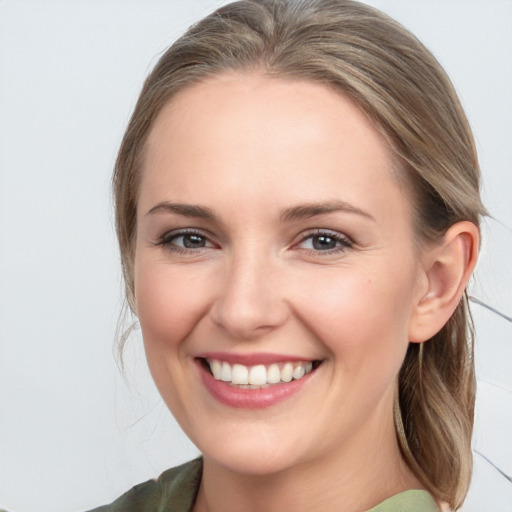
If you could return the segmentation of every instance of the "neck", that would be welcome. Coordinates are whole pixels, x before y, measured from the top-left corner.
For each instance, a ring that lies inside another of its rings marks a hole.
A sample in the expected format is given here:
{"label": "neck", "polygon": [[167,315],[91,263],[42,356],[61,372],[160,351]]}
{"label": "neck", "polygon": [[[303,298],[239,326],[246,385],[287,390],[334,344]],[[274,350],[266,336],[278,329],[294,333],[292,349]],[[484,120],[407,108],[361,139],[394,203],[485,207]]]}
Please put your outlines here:
{"label": "neck", "polygon": [[296,512],[333,510],[341,506],[345,512],[360,512],[370,509],[389,497],[406,490],[423,488],[402,459],[391,420],[385,429],[381,427],[377,440],[373,429],[362,429],[351,439],[324,456],[266,475],[242,474],[229,470],[205,456],[202,480],[194,512],[237,512],[241,510],[249,512],[263,511],[268,512],[291,510]]}

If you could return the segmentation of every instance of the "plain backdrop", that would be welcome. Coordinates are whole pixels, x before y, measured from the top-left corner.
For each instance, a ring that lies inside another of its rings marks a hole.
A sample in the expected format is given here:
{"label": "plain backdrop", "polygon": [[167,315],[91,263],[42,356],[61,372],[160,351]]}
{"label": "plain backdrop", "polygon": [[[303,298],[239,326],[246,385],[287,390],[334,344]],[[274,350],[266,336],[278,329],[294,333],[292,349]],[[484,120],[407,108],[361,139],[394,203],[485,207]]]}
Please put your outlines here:
{"label": "plain backdrop", "polygon": [[[109,502],[136,483],[156,476],[163,470],[193,457],[197,453],[161,402],[148,375],[139,336],[133,336],[127,348],[125,380],[118,371],[113,352],[116,324],[122,300],[119,264],[113,227],[109,183],[116,150],[143,80],[162,51],[191,24],[220,4],[209,0],[124,0],[54,1],[0,0],[0,505],[14,512],[80,511]],[[512,0],[376,0],[369,2],[403,22],[435,53],[455,83],[474,129],[484,176],[483,198],[494,219],[485,223],[483,253],[471,294],[506,315],[512,316],[512,25]],[[512,475],[512,322],[477,304],[473,307],[478,335],[477,356],[479,383],[475,448],[475,476],[464,512],[512,512],[512,485],[502,473]]]}

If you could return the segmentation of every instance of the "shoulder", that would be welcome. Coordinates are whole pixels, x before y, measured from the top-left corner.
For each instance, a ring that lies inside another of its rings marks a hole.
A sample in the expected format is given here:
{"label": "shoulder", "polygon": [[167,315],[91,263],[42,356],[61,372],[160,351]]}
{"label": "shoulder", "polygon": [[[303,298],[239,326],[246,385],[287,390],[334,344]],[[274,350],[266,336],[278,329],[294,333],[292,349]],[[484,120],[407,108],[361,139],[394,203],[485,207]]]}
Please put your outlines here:
{"label": "shoulder", "polygon": [[367,512],[440,512],[440,508],[432,496],[427,491],[421,490],[409,490],[396,495],[386,500],[377,506]]}
{"label": "shoulder", "polygon": [[195,500],[200,481],[202,468],[202,459],[197,459],[187,463],[168,470],[161,474],[158,479],[145,482],[135,486],[112,503],[95,509],[88,512],[156,512],[164,509],[170,512],[189,512]]}

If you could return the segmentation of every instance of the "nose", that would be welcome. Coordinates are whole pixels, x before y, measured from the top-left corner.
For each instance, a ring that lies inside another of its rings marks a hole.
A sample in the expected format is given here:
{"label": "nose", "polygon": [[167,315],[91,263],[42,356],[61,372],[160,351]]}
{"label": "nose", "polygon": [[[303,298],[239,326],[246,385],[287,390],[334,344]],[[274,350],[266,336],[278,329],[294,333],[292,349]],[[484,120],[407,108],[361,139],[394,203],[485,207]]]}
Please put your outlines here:
{"label": "nose", "polygon": [[285,322],[288,315],[288,310],[280,277],[281,275],[279,268],[271,263],[269,256],[253,254],[246,255],[235,258],[226,267],[218,293],[211,309],[211,317],[214,323],[228,334],[232,338],[238,340],[249,340],[257,338],[279,327]]}

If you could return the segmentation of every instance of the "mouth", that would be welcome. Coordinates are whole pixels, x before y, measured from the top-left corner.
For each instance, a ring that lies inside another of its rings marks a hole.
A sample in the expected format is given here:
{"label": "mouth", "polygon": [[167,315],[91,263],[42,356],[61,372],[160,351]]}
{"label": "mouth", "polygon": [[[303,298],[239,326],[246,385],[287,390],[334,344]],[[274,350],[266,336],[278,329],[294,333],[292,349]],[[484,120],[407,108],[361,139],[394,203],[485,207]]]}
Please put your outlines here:
{"label": "mouth", "polygon": [[239,363],[232,363],[218,359],[212,358],[198,358],[204,369],[217,381],[221,381],[233,387],[240,389],[247,389],[251,390],[264,389],[289,383],[293,381],[298,381],[314,371],[321,364],[321,360],[289,361],[285,361],[277,363],[265,364],[258,364],[250,366]]}

